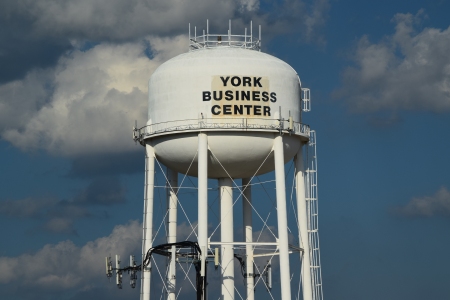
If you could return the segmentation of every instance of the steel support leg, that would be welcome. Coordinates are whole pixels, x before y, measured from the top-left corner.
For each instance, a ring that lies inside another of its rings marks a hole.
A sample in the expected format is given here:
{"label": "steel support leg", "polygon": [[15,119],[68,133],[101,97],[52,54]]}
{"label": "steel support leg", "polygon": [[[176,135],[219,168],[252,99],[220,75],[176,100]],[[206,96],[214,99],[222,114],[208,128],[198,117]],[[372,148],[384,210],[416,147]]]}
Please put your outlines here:
{"label": "steel support leg", "polygon": [[274,142],[275,170],[276,187],[277,209],[278,237],[279,249],[280,271],[281,299],[284,300],[291,300],[290,279],[289,251],[287,222],[286,199],[285,183],[284,162],[284,158],[283,139],[281,135],[276,135]]}
{"label": "steel support leg", "polygon": [[302,148],[301,146],[295,158],[296,174],[296,188],[297,210],[299,225],[299,234],[300,248],[303,248],[303,253],[300,253],[302,264],[302,280],[303,300],[312,300],[311,268],[310,267],[310,252],[307,222],[308,222],[307,217],[306,192],[305,187],[305,172],[303,162],[303,157]]}
{"label": "steel support leg", "polygon": [[[150,144],[146,144],[145,149],[146,149],[145,172],[144,204],[143,225],[142,261],[143,261],[147,252],[152,246],[153,232],[153,210],[154,180],[155,168],[154,148]],[[141,285],[141,300],[149,300],[150,298],[151,265],[150,264],[142,270]]]}

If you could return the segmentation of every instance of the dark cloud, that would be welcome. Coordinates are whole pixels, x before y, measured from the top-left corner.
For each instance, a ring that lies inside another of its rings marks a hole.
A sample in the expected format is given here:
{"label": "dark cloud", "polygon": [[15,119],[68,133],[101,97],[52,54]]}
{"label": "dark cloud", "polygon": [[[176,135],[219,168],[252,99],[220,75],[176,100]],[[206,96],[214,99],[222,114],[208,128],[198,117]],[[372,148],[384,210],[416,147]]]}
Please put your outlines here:
{"label": "dark cloud", "polygon": [[0,214],[6,216],[14,218],[32,218],[42,220],[41,226],[32,229],[32,234],[41,230],[53,233],[64,234],[77,234],[74,225],[75,221],[83,218],[96,217],[105,217],[97,215],[95,211],[95,207],[102,206],[104,207],[112,205],[122,204],[126,202],[126,192],[125,188],[118,178],[109,176],[111,177],[102,177],[94,179],[87,187],[81,190],[70,200],[58,200],[55,198],[45,198],[41,199],[33,198],[29,198],[17,200],[8,200],[0,201]]}
{"label": "dark cloud", "polygon": [[301,30],[308,39],[313,39],[317,34],[317,28],[323,27],[328,9],[328,0],[312,1],[301,1],[287,0],[261,4],[259,0],[224,0],[220,1],[196,0],[186,2],[174,0],[131,0],[127,1],[117,0],[72,1],[68,0],[55,1],[47,0],[5,0],[0,7],[4,10],[3,17],[9,19],[13,17],[31,24],[32,33],[39,36],[64,37],[80,40],[124,42],[136,40],[147,35],[168,36],[183,34],[187,32],[187,24],[200,20],[210,19],[213,26],[227,26],[229,19],[237,19],[238,24],[242,19],[253,19],[263,25],[276,25],[267,27],[268,31],[287,26],[289,20],[292,25],[302,26]]}
{"label": "dark cloud", "polygon": [[86,189],[85,189],[74,198],[73,202],[77,204],[90,205],[106,205],[106,206],[123,203],[126,201],[125,194],[125,189],[123,185],[121,185],[120,180],[116,177],[104,177],[96,179],[90,183]]}
{"label": "dark cloud", "polygon": [[47,68],[55,65],[62,54],[73,48],[68,40],[64,38],[55,38],[43,36],[38,36],[31,33],[31,24],[20,20],[6,20],[0,18],[0,84],[23,78],[30,69],[41,68]]}
{"label": "dark cloud", "polygon": [[374,114],[368,115],[367,119],[368,123],[375,127],[384,128],[390,127],[403,121],[401,117],[398,113],[394,112],[379,112]]}
{"label": "dark cloud", "polygon": [[[137,172],[143,172],[144,168],[143,163],[144,149],[139,143],[136,147],[136,152],[116,154],[110,154],[110,153],[94,155],[88,155],[77,157],[72,160],[71,167],[68,174],[69,177],[82,177],[80,178],[89,177],[93,177],[118,174],[129,174]],[[130,137],[129,143],[133,143]]]}
{"label": "dark cloud", "polygon": [[230,0],[218,1],[196,0],[187,2],[172,0],[167,1],[159,0],[133,0],[127,1],[117,0],[109,1],[105,0],[83,1],[75,1],[63,0],[59,1],[45,0],[30,1],[26,0],[5,0],[0,7],[5,11],[4,17],[12,16],[27,20],[33,24],[32,29],[34,34],[58,37],[68,37],[74,39],[86,39],[100,41],[128,41],[137,39],[149,34],[158,35],[173,35],[186,32],[189,21],[195,20],[202,16],[207,16],[211,19],[225,22],[230,18],[232,18],[239,5],[240,1]]}
{"label": "dark cloud", "polygon": [[367,36],[362,37],[359,41],[353,57],[356,66],[347,68],[343,73],[343,87],[334,93],[335,97],[345,99],[352,110],[364,113],[370,113],[382,111],[396,111],[407,110],[439,112],[450,112],[450,58],[448,54],[450,47],[450,29],[426,28],[419,30],[421,20],[424,14],[420,10],[416,15],[408,14],[396,14],[393,20],[395,24],[395,34],[386,37],[378,43],[372,43]]}
{"label": "dark cloud", "polygon": [[73,225],[73,220],[68,218],[61,218],[55,217],[57,218],[52,218],[45,223],[41,228],[43,230],[48,232],[60,234],[77,235],[77,233]]}
{"label": "dark cloud", "polygon": [[419,197],[414,198],[409,202],[405,205],[392,208],[391,213],[398,216],[413,218],[426,218],[438,216],[446,217],[450,217],[450,193],[447,188],[441,187],[433,196],[429,196]]}
{"label": "dark cloud", "polygon": [[5,200],[0,202],[0,214],[11,217],[24,218],[37,217],[41,215],[48,207],[52,207],[58,203],[58,199],[52,199],[46,198],[42,199],[28,198],[17,200]]}

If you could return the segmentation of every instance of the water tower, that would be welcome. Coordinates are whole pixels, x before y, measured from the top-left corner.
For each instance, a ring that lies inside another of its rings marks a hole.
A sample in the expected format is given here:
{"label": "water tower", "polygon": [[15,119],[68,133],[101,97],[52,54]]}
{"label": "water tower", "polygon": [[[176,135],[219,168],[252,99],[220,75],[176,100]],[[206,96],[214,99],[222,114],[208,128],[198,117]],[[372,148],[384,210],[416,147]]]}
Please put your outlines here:
{"label": "water tower", "polygon": [[[189,29],[189,51],[165,62],[154,72],[149,81],[148,120],[146,126],[134,129],[134,139],[145,146],[146,156],[141,300],[150,299],[152,269],[149,257],[155,254],[167,255],[169,260],[165,286],[167,299],[175,299],[177,286],[176,265],[180,260],[190,260],[196,269],[197,299],[207,299],[207,261],[219,267],[221,274],[221,299],[226,300],[235,299],[235,246],[245,247],[245,254],[241,259],[245,280],[244,299],[253,300],[256,274],[254,267],[255,250],[259,247],[273,248],[273,254],[279,257],[280,294],[277,299],[296,299],[291,294],[290,278],[293,271],[290,267],[290,255],[300,255],[302,263],[302,286],[303,300],[322,299],[320,272],[318,260],[318,241],[316,237],[315,191],[315,170],[304,167],[303,148],[315,145],[313,133],[308,126],[302,123],[301,112],[309,108],[309,89],[302,89],[300,78],[294,69],[282,60],[261,51],[261,27],[258,38],[253,37],[252,26],[241,35],[231,34],[231,23],[227,34],[210,34],[208,23],[205,31],[198,35],[196,30]],[[252,211],[258,208],[258,203],[252,200],[252,180],[255,176],[275,171],[277,225],[276,232],[277,236],[275,242],[257,242],[252,239]],[[178,173],[198,177],[198,214],[197,237],[194,241],[181,241],[177,239]],[[166,165],[168,230],[167,243],[163,245],[152,245],[154,229],[153,212],[155,161]],[[285,175],[284,164],[295,158],[296,189],[299,245],[290,245],[288,239]],[[211,240],[208,230],[208,179],[217,179],[220,202],[220,240]],[[233,188],[237,189],[242,202],[244,231],[242,240],[234,240]],[[270,264],[263,271],[270,281]]]}

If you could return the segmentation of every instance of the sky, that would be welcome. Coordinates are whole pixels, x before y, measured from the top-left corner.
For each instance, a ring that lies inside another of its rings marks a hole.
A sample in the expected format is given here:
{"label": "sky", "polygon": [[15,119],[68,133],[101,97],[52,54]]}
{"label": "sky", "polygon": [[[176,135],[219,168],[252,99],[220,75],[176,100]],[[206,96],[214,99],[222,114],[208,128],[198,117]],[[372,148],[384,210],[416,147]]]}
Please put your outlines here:
{"label": "sky", "polygon": [[[250,23],[262,26],[262,50],[287,62],[298,72],[304,86],[311,89],[312,112],[304,113],[303,119],[317,134],[319,209],[319,222],[324,298],[352,300],[399,299],[450,299],[450,262],[448,258],[450,215],[450,160],[447,155],[450,144],[450,1],[433,1],[243,0],[193,0],[189,1],[161,0],[78,0],[2,0],[0,8],[0,299],[137,299],[139,292],[126,286],[120,291],[104,275],[104,256],[117,254],[140,256],[144,173],[144,148],[133,143],[131,131],[135,121],[142,125],[147,121],[147,81],[158,66],[169,59],[188,50],[188,24],[204,29],[209,18],[211,31],[226,32],[229,18],[237,32]],[[179,226],[180,235],[187,237],[190,226],[188,219],[195,223],[195,195],[188,190],[183,195],[187,217]],[[157,189],[155,201],[160,221],[164,213],[164,190]],[[157,167],[157,185],[164,186],[163,168]],[[210,199],[215,199],[217,191],[210,190]],[[186,178],[188,184],[195,184],[195,178]],[[269,224],[276,224],[273,215]],[[218,185],[210,180],[211,188]]]}

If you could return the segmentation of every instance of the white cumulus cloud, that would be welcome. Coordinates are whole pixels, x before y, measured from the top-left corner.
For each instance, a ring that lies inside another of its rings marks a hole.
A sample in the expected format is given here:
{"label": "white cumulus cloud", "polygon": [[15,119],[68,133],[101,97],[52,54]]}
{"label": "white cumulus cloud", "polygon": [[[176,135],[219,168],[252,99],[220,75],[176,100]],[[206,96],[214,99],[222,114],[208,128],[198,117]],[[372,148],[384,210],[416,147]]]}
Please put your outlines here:
{"label": "white cumulus cloud", "polygon": [[186,38],[176,37],[171,39],[149,38],[154,57],[150,59],[146,56],[147,44],[142,42],[117,45],[109,44],[100,44],[86,51],[75,50],[61,58],[55,68],[44,70],[33,70],[24,79],[0,86],[0,90],[4,91],[0,96],[0,102],[5,109],[1,110],[0,115],[13,120],[8,122],[4,121],[0,123],[0,135],[15,146],[24,150],[44,149],[53,154],[71,157],[88,153],[119,153],[133,150],[137,148],[131,140],[131,129],[136,119],[142,124],[146,123],[147,109],[147,81],[151,74],[163,61],[176,54],[182,52],[186,46],[182,42]]}
{"label": "white cumulus cloud", "polygon": [[17,257],[0,257],[0,284],[12,284],[21,287],[26,287],[35,286],[42,288],[60,289],[65,290],[75,288],[79,290],[89,288],[105,276],[104,272],[105,256],[112,254],[119,254],[124,257],[139,252],[142,235],[141,224],[135,220],[125,225],[117,225],[109,236],[103,237],[79,247],[69,240],[61,242],[55,245],[51,244],[46,245],[34,254],[23,254]]}
{"label": "white cumulus cloud", "polygon": [[175,33],[187,32],[189,23],[200,19],[204,21],[208,18],[218,23],[226,23],[234,14],[240,3],[236,0],[223,0],[219,1],[199,0],[184,1],[176,0],[84,0],[77,1],[65,0],[56,1],[51,0],[6,0],[0,6],[6,15],[16,15],[31,21],[33,25],[33,30],[37,35],[70,36],[77,38],[93,40],[130,40],[142,37],[150,34],[155,35],[169,35]]}
{"label": "white cumulus cloud", "polygon": [[386,37],[378,43],[371,43],[367,36],[362,37],[359,41],[353,57],[356,66],[347,68],[343,74],[343,87],[335,92],[335,96],[346,100],[351,109],[358,112],[396,111],[401,110],[415,110],[437,112],[450,112],[450,55],[450,29],[428,28],[417,30],[424,13],[420,11],[417,15],[407,14],[396,14],[393,20],[395,24],[395,34]]}
{"label": "white cumulus cloud", "polygon": [[428,217],[439,216],[450,217],[450,193],[447,188],[441,187],[435,194],[431,196],[417,197],[410,200],[410,202],[403,206],[397,207],[392,212],[408,217]]}

